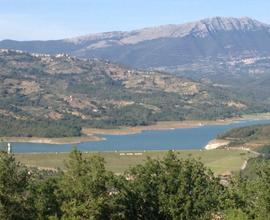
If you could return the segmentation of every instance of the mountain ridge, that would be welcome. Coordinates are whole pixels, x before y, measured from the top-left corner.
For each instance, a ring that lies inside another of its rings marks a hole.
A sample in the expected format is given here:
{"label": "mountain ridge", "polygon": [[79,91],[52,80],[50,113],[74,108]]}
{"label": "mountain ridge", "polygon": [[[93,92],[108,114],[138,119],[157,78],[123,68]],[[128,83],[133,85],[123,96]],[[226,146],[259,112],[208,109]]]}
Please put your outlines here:
{"label": "mountain ridge", "polygon": [[[248,29],[257,28],[262,28],[266,27],[270,29],[270,25],[265,24],[254,19],[247,17],[242,17],[238,18],[217,16],[215,17],[207,18],[197,21],[180,24],[170,24],[151,27],[147,27],[130,31],[120,31],[104,32],[86,35],[81,36],[72,38],[62,39],[67,42],[80,43],[89,40],[99,40],[103,38],[108,39],[106,38],[117,37],[122,38],[129,37],[137,34],[140,35],[140,33],[156,34],[158,36],[149,36],[141,40],[150,40],[167,37],[182,37],[189,34],[196,34],[203,37],[203,35],[199,35],[196,31],[202,31],[209,30],[214,31],[219,29],[226,30],[237,29],[241,29],[250,28]],[[131,42],[133,41],[122,40],[123,44],[132,44],[140,42],[140,41]]]}

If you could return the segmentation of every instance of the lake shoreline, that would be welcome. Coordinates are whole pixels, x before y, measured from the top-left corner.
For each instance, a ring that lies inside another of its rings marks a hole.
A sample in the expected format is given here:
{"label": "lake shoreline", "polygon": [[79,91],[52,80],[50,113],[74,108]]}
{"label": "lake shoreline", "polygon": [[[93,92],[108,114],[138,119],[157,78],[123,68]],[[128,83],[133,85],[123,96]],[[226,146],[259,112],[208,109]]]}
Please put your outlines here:
{"label": "lake shoreline", "polygon": [[123,127],[112,129],[85,128],[83,129],[83,133],[87,135],[123,135],[136,134],[140,133],[144,131],[155,130],[170,130],[186,128],[192,128],[209,125],[224,125],[234,123],[238,121],[249,120],[257,120],[270,119],[270,113],[264,113],[260,114],[256,114],[244,115],[240,117],[236,117],[224,119],[212,120],[197,120],[175,121],[171,121],[157,122],[156,124],[144,126],[128,127]]}
{"label": "lake shoreline", "polygon": [[0,137],[4,142],[19,143],[54,144],[79,144],[84,142],[88,142],[99,141],[105,140],[106,139],[98,136],[99,135],[123,135],[138,134],[144,131],[157,130],[170,130],[186,128],[192,128],[209,125],[224,125],[234,123],[238,121],[249,120],[257,120],[270,119],[270,113],[261,113],[263,114],[242,115],[244,116],[231,118],[215,120],[197,120],[175,121],[170,121],[158,122],[152,125],[131,127],[123,127],[112,129],[83,128],[82,132],[84,136],[78,137],[53,138],[26,137]]}
{"label": "lake shoreline", "polygon": [[17,143],[24,143],[43,144],[50,144],[54,145],[69,144],[77,144],[85,142],[98,141],[106,140],[104,138],[92,135],[88,135],[90,136],[75,137],[57,138],[49,138],[31,137],[1,137],[0,139],[4,141],[4,142]]}

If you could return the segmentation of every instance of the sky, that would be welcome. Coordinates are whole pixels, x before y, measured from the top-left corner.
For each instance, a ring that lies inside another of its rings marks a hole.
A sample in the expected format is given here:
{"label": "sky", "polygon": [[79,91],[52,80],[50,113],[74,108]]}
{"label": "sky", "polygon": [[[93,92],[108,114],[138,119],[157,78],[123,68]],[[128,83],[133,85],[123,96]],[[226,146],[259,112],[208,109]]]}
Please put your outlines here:
{"label": "sky", "polygon": [[79,36],[92,33],[111,31],[125,31],[166,24],[179,24],[187,22],[199,20],[208,17],[220,16],[233,17],[242,17],[247,16],[258,20],[270,24],[270,0],[0,0],[0,40],[4,39],[25,40],[37,40],[60,39]]}

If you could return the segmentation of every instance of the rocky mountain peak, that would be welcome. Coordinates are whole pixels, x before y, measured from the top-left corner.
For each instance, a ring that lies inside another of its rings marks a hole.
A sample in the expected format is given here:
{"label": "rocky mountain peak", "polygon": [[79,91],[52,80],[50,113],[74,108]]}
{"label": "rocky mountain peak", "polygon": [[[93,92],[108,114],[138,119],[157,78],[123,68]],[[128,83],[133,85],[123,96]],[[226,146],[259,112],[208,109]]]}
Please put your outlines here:
{"label": "rocky mountain peak", "polygon": [[220,31],[220,30],[224,31],[228,31],[235,30],[240,31],[256,30],[264,28],[269,28],[269,26],[262,23],[256,20],[252,19],[248,17],[237,18],[225,17],[212,17],[214,18],[210,18],[204,19],[198,22],[195,22],[195,27],[200,30],[204,30],[206,29],[211,32]]}

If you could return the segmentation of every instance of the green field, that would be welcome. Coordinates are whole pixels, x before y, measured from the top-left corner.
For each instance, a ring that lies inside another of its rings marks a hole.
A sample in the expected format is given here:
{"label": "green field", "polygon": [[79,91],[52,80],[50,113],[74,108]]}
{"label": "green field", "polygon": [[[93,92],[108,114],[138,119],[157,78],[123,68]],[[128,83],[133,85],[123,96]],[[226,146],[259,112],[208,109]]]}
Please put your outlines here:
{"label": "green field", "polygon": [[[243,150],[221,150],[212,150],[208,151],[204,150],[183,150],[177,151],[179,157],[184,158],[196,158],[200,160],[208,167],[212,169],[215,174],[222,174],[228,171],[235,172],[239,171],[244,162],[250,158],[255,157],[253,154]],[[112,171],[116,173],[121,173],[130,167],[139,164],[143,163],[147,157],[156,158],[162,158],[166,153],[166,151],[149,151],[145,152],[135,152],[143,155],[137,155],[133,152],[108,152],[96,153],[100,155],[105,158],[107,168]],[[41,154],[15,154],[16,159],[22,163],[28,166],[33,166],[43,168],[64,168],[64,163],[68,158],[68,153],[43,153]],[[91,155],[95,153],[85,153],[84,153],[85,156]],[[133,155],[127,155],[127,153],[133,153]],[[124,154],[126,155],[119,155]]]}

